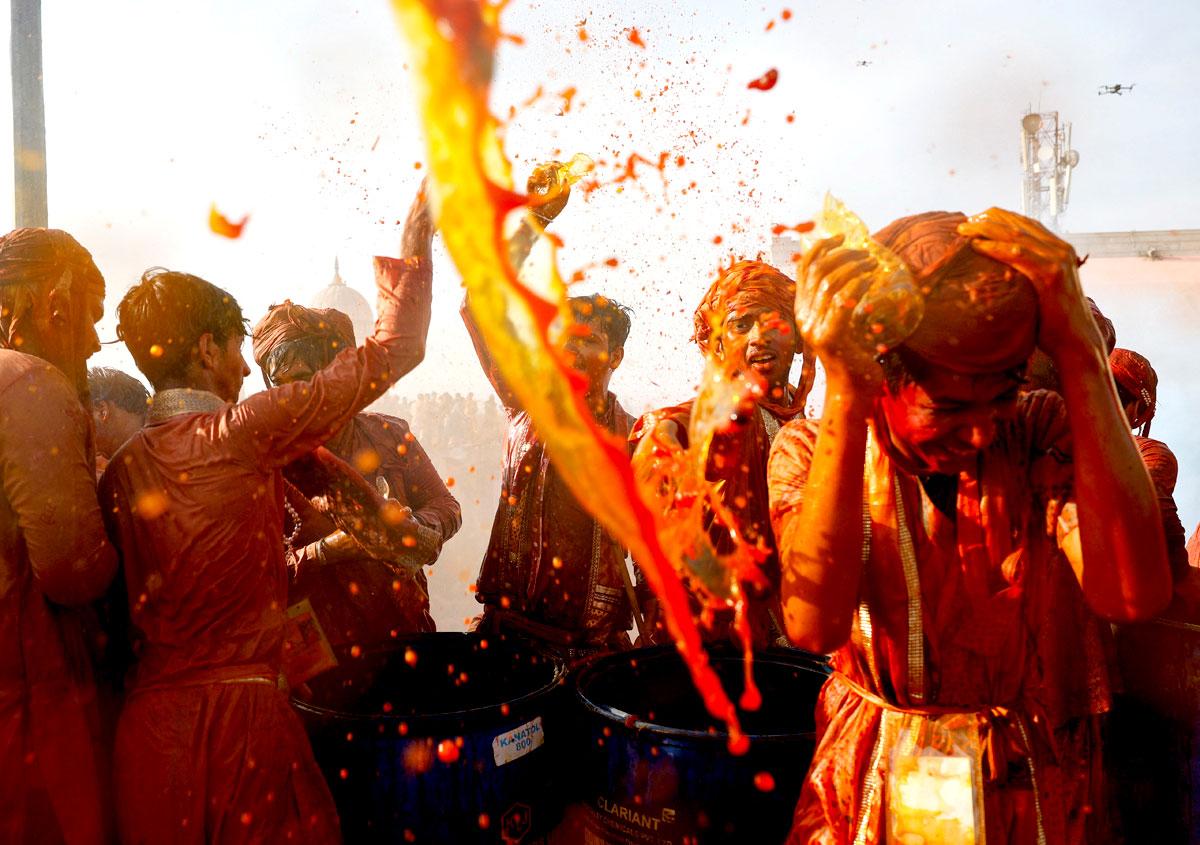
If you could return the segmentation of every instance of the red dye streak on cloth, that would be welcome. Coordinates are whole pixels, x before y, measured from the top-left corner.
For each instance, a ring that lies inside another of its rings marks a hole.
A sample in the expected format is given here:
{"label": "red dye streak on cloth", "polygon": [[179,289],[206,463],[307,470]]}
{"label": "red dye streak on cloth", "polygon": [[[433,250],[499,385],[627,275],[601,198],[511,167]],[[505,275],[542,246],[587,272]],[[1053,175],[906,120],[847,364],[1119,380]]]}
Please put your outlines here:
{"label": "red dye streak on cloth", "polygon": [[215,204],[210,207],[209,222],[209,227],[215,234],[232,239],[240,238],[244,227],[248,221],[250,215],[245,215],[241,220],[235,223],[226,218],[217,208]]}
{"label": "red dye streak on cloth", "polygon": [[770,90],[776,85],[778,78],[778,69],[771,68],[758,78],[751,81],[747,86],[748,89],[766,91]]}

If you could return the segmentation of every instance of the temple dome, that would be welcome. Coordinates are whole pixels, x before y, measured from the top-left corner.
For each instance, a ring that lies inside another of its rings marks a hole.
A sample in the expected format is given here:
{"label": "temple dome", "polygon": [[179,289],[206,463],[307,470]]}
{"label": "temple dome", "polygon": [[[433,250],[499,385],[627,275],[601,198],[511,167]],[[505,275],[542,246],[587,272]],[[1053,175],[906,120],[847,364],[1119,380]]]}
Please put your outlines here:
{"label": "temple dome", "polygon": [[360,293],[347,285],[340,274],[338,259],[335,258],[334,276],[330,284],[315,294],[312,300],[312,307],[337,309],[349,316],[354,328],[356,344],[361,344],[365,338],[373,332],[375,320],[368,300]]}

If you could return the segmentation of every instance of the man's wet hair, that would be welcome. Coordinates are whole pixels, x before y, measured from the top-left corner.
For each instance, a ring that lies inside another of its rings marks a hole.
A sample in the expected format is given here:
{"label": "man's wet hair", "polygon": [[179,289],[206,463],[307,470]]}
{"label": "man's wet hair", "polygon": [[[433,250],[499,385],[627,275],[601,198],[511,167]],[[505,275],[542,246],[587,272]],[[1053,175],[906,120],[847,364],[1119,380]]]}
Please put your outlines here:
{"label": "man's wet hair", "polygon": [[101,367],[88,370],[87,381],[92,402],[107,401],[121,409],[144,418],[150,399],[149,393],[141,381],[121,370]]}
{"label": "man's wet hair", "polygon": [[577,322],[598,326],[603,329],[608,339],[609,353],[623,347],[630,333],[632,310],[614,300],[599,294],[570,297],[568,303]]}
{"label": "man's wet hair", "polygon": [[202,335],[210,332],[217,343],[223,344],[233,337],[246,337],[248,327],[237,301],[226,291],[195,275],[154,267],[145,271],[140,280],[125,294],[117,308],[117,335],[126,345],[139,369],[157,390],[171,381],[184,379]]}

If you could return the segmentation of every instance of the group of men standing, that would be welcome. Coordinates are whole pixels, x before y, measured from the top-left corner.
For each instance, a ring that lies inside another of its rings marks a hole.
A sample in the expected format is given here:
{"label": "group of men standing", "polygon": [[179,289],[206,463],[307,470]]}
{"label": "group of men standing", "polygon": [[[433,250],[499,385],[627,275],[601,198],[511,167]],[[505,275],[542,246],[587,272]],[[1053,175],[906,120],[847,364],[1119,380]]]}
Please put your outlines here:
{"label": "group of men standing", "polygon": [[[230,294],[194,275],[152,268],[117,306],[118,332],[154,393],[112,371],[86,372],[103,306],[104,280],[87,251],[62,231],[21,229],[0,239],[0,508],[0,840],[18,842],[338,841],[338,818],[281,675],[288,608],[307,599],[335,649],[433,630],[424,571],[461,524],[459,506],[404,420],[361,412],[422,360],[430,318],[432,221],[422,195],[407,218],[399,259],[377,258],[378,324],[359,347],[345,315],[285,303],[273,307],[250,334],[268,389],[240,401],[247,322]],[[1154,415],[1145,368],[1125,360],[1116,386],[1069,247],[1029,220],[995,209],[974,219],[939,212],[899,220],[875,236],[903,260],[926,296],[921,326],[898,348],[880,351],[850,325],[876,264],[867,254],[827,239],[806,255],[795,279],[757,260],[725,269],[696,309],[695,339],[703,353],[761,377],[765,393],[715,437],[707,468],[743,539],[766,550],[761,584],[746,596],[755,646],[782,641],[833,656],[834,673],[819,703],[820,742],[791,835],[794,842],[883,841],[896,720],[965,716],[974,723],[987,842],[1083,842],[1099,753],[1096,721],[1108,706],[1101,623],[1153,616],[1172,598],[1165,515],[1129,429]],[[508,414],[501,497],[477,585],[481,630],[524,638],[571,662],[605,651],[666,640],[660,612],[618,543],[569,493],[534,425],[504,383],[464,304],[463,314],[483,368]],[[628,310],[600,295],[568,301],[576,325],[563,346],[597,422],[627,443],[635,466],[688,445],[690,401],[634,419],[608,389],[632,326]],[[511,240],[514,265],[567,202],[568,191],[538,206]],[[1060,393],[1026,390],[1025,372],[1038,349],[1060,372]],[[822,419],[804,419],[817,357],[828,379]],[[715,519],[706,527],[718,552],[733,542],[730,527]],[[713,640],[730,637],[731,620],[718,613],[706,629]],[[789,381],[797,355],[806,359],[798,385]]]}

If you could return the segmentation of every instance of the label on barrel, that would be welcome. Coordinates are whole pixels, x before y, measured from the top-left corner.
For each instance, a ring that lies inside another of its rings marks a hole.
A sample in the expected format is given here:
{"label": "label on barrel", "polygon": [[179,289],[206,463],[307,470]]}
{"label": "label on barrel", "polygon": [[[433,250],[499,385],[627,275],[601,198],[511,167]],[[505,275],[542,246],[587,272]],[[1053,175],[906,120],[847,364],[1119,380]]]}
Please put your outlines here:
{"label": "label on barrel", "polygon": [[543,745],[544,737],[542,718],[538,716],[532,720],[512,730],[495,737],[492,743],[493,755],[496,766],[501,766],[516,760]]}

